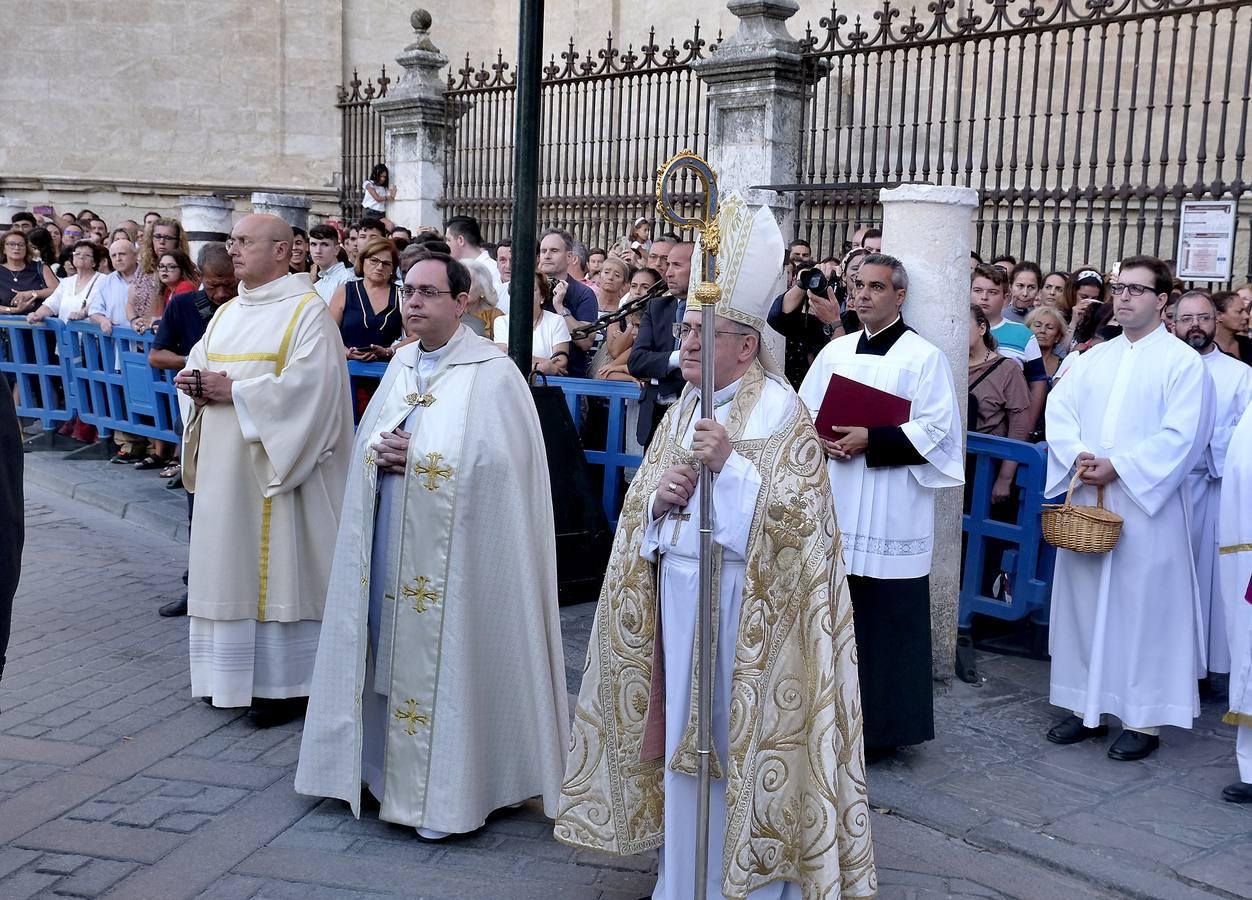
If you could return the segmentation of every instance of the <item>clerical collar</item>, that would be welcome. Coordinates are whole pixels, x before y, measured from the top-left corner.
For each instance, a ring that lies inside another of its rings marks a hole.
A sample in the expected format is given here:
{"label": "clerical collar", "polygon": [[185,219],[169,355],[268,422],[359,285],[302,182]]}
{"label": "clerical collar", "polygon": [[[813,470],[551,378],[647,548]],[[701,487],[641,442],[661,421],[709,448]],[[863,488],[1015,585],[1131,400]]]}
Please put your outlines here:
{"label": "clerical collar", "polygon": [[1136,340],[1132,340],[1123,332],[1121,336],[1125,338],[1129,346],[1133,348],[1137,348],[1149,346],[1153,342],[1162,334],[1168,334],[1163,322],[1152,331]]}
{"label": "clerical collar", "polygon": [[912,330],[904,322],[901,316],[897,316],[895,320],[888,326],[873,334],[863,329],[858,343],[856,353],[882,356],[886,354],[905,332]]}

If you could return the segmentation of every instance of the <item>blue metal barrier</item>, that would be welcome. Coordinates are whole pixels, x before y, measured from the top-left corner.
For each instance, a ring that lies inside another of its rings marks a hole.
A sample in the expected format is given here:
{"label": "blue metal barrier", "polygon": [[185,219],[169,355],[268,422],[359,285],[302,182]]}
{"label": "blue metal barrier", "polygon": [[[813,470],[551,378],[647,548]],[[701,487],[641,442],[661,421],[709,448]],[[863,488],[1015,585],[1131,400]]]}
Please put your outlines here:
{"label": "blue metal barrier", "polygon": [[[1055,550],[1042,539],[1041,517],[1047,466],[1046,446],[975,433],[968,434],[967,455],[974,468],[969,510],[963,517],[965,540],[959,619],[960,628],[969,628],[974,613],[1011,621],[1029,617],[1035,624],[1047,625]],[[1000,459],[1016,461],[1017,504],[1011,522],[992,518],[991,497]],[[1009,576],[1008,590],[1001,599],[984,592],[983,583],[988,561],[993,570]]]}
{"label": "blue metal barrier", "polygon": [[[627,408],[627,401],[638,400],[642,392],[637,383],[577,378],[552,377],[542,382],[562,389],[573,419],[584,438],[584,452],[589,463],[603,467],[604,472],[602,498],[603,507],[610,522],[616,522],[624,480],[624,470],[638,466],[643,457],[625,452]],[[580,411],[580,402],[583,397],[604,399],[608,405],[607,429],[603,447],[587,447],[586,442],[586,431]],[[387,367],[382,363],[348,362],[349,372],[353,379],[380,380]]]}
{"label": "blue metal barrier", "polygon": [[111,336],[104,335],[94,323],[78,321],[63,326],[64,342],[70,349],[70,371],[80,418],[101,431],[122,431],[176,444],[181,438],[177,393],[173,383],[174,371],[153,369],[148,363],[148,355],[155,337],[151,331],[142,335],[130,329],[115,327]]}
{"label": "blue metal barrier", "polygon": [[29,324],[23,315],[0,315],[0,372],[13,376],[17,389],[17,416],[38,419],[46,430],[51,430],[58,423],[71,420],[75,413],[75,405],[67,355],[63,346],[61,323],[53,319],[50,323]]}

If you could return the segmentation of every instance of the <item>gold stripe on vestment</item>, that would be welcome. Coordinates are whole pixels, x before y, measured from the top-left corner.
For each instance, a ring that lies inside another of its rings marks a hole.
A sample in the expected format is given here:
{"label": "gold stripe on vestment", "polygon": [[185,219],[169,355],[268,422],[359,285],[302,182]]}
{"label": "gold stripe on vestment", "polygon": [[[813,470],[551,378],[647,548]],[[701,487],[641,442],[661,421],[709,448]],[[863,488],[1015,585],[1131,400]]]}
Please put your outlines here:
{"label": "gold stripe on vestment", "polygon": [[1221,547],[1219,553],[1223,555],[1233,554],[1245,552],[1252,552],[1252,543],[1242,543]]}
{"label": "gold stripe on vestment", "polygon": [[233,354],[224,354],[209,352],[207,355],[207,359],[212,362],[232,362],[251,361],[278,362],[279,358],[278,354],[274,353],[255,353]]}

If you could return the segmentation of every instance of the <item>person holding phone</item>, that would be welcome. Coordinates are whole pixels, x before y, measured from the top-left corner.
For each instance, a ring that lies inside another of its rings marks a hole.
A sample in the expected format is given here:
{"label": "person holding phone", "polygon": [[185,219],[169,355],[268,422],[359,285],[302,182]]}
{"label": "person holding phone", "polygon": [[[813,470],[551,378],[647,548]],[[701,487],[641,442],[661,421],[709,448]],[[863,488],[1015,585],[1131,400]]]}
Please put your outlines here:
{"label": "person holding phone", "polygon": [[402,334],[402,324],[394,275],[399,265],[399,253],[390,239],[376,238],[370,240],[358,257],[355,268],[358,280],[346,282],[335,289],[330,305],[330,313],[339,327],[349,361],[373,362],[389,360],[393,352],[391,346]]}

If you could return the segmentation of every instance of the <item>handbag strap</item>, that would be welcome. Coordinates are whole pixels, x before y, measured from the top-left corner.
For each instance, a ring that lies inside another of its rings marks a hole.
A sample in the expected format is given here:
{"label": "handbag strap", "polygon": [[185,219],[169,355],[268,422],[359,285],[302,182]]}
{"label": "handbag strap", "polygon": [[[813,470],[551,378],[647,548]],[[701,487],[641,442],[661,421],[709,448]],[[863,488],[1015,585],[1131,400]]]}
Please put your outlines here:
{"label": "handbag strap", "polygon": [[969,385],[968,390],[971,393],[985,379],[1002,363],[1007,359],[1001,356],[991,363],[991,364],[973,383]]}

